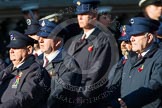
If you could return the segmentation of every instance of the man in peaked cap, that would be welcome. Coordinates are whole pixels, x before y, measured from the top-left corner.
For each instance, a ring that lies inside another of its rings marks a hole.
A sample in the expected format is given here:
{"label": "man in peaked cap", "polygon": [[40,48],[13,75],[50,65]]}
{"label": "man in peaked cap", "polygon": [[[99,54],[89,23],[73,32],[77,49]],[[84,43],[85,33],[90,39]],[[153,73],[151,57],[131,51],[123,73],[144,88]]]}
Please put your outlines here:
{"label": "man in peaked cap", "polygon": [[[75,37],[75,38],[70,46],[68,50],[68,53],[75,58],[75,59],[78,63],[81,69],[82,73],[81,91],[78,95],[76,105],[79,105],[76,107],[87,108],[97,108],[102,107],[102,100],[104,99],[93,100],[94,98],[99,96],[100,95],[104,92],[105,84],[107,82],[107,78],[103,77],[107,75],[108,69],[112,66],[109,66],[112,58],[111,57],[111,50],[110,45],[109,38],[111,35],[110,33],[106,33],[102,31],[97,27],[93,24],[97,21],[97,14],[98,16],[97,10],[100,0],[74,0],[74,2],[73,2],[76,7],[76,11],[78,23],[83,32]],[[101,87],[96,87],[94,84],[100,83],[100,81],[104,81],[103,82],[100,86]],[[82,98],[84,100],[88,100],[86,103],[82,102]],[[92,99],[92,101],[89,100]],[[92,87],[93,89],[90,88]]]}
{"label": "man in peaked cap", "polygon": [[[132,44],[132,51],[137,53],[136,54],[135,56],[130,56],[124,66],[123,71],[121,86],[121,98],[118,99],[119,103],[118,104],[117,103],[115,108],[120,106],[120,104],[122,108],[159,108],[161,105],[161,92],[160,92],[162,88],[162,77],[161,73],[162,67],[161,68],[162,61],[162,57],[161,53],[162,53],[161,49],[159,49],[158,45],[155,41],[156,35],[156,31],[160,25],[158,21],[156,20],[152,20],[147,18],[141,17],[135,17],[130,20],[131,25],[131,29],[130,32],[131,38],[130,40]],[[137,57],[138,54],[138,59]]]}
{"label": "man in peaked cap", "polygon": [[26,22],[28,26],[26,30],[25,29],[25,34],[32,38],[36,41],[34,45],[33,54],[37,57],[41,59],[42,57],[42,51],[40,49],[38,41],[39,40],[39,36],[37,36],[37,32],[40,30],[40,26],[39,21],[32,19],[27,19]]}
{"label": "man in peaked cap", "polygon": [[142,9],[144,16],[155,20],[159,20],[160,17],[162,12],[162,1],[160,0],[140,0],[139,3],[139,7]]}
{"label": "man in peaked cap", "polygon": [[39,37],[39,42],[40,48],[43,53],[43,67],[45,67],[47,71],[48,71],[51,76],[55,75],[56,74],[52,72],[54,72],[52,67],[53,67],[52,65],[52,61],[55,61],[55,59],[59,59],[61,51],[62,51],[63,43],[63,38],[62,38],[58,36],[54,37],[53,35],[53,37],[49,37],[50,33],[55,29],[56,25],[55,23],[50,21],[46,19],[44,20],[40,20],[40,24],[41,26],[40,30],[37,34],[40,38]]}
{"label": "man in peaked cap", "polygon": [[[109,80],[107,87],[108,91],[112,91],[113,97],[111,100],[112,101],[114,99],[119,97],[120,96],[120,92],[118,91],[120,91],[121,87],[120,89],[121,85],[120,87],[121,83],[121,79],[123,71],[123,68],[128,58],[129,54],[130,52],[131,54],[131,45],[130,38],[131,36],[129,35],[130,29],[130,25],[123,25],[120,29],[121,31],[121,35],[119,39],[117,40],[121,41],[120,48],[122,52],[122,56],[123,55],[121,59],[113,66],[108,76]],[[118,92],[116,92],[117,90]]]}
{"label": "man in peaked cap", "polygon": [[[57,29],[58,25],[57,27],[56,23],[52,22],[47,19],[43,19],[45,20],[40,20],[40,24],[41,26],[40,31],[36,34],[41,37],[39,39],[40,49],[42,50],[43,54],[43,67],[45,67],[51,77],[51,91],[50,95],[48,99],[48,108],[54,108],[52,107],[59,108],[70,108],[74,107],[75,104],[71,104],[68,102],[66,102],[57,98],[57,96],[63,96],[63,98],[70,97],[70,98],[75,100],[76,95],[77,95],[76,91],[72,91],[68,89],[65,89],[69,84],[75,87],[80,85],[81,73],[80,68],[74,58],[67,53],[63,50],[63,44],[65,32],[62,30]],[[59,83],[60,80],[64,83],[62,84]]]}
{"label": "man in peaked cap", "polygon": [[7,108],[11,108],[9,107],[16,108],[25,108],[26,106],[30,108],[45,108],[47,99],[50,92],[50,77],[47,71],[39,64],[35,61],[35,57],[32,54],[32,47],[34,43],[33,39],[20,33],[16,31],[11,31],[9,34],[11,40],[7,47],[11,49],[9,50],[10,58],[10,59],[12,63],[5,69],[0,73],[0,92],[1,100],[0,107]]}

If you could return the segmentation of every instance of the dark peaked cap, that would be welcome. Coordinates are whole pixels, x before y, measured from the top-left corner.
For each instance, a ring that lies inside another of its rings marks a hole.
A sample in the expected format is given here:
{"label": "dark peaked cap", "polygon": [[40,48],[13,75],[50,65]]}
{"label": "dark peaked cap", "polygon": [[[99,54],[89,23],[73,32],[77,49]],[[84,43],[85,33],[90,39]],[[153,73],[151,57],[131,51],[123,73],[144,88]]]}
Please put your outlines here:
{"label": "dark peaked cap", "polygon": [[23,34],[16,31],[11,31],[9,32],[10,38],[10,43],[6,46],[9,48],[21,48],[25,47],[29,45],[32,45],[33,46],[35,42],[35,40],[25,35],[23,35]]}
{"label": "dark peaked cap", "polygon": [[159,21],[150,19],[149,18],[141,17],[135,17],[130,20],[131,26],[130,31],[130,35],[134,35],[138,34],[145,33],[149,32],[152,33],[158,30],[160,23]]}
{"label": "dark peaked cap", "polygon": [[37,34],[38,30],[39,32],[40,26],[39,21],[32,19],[27,19],[26,22],[28,26],[26,30],[25,29],[25,34],[28,35],[32,35]]}
{"label": "dark peaked cap", "polygon": [[41,37],[48,38],[49,35],[55,28],[57,26],[56,23],[53,22],[48,20],[49,19],[44,19],[46,20],[40,20],[39,23],[41,26],[39,32],[36,34]]}
{"label": "dark peaked cap", "polygon": [[139,3],[139,7],[143,8],[149,5],[162,5],[162,0],[140,0]]}

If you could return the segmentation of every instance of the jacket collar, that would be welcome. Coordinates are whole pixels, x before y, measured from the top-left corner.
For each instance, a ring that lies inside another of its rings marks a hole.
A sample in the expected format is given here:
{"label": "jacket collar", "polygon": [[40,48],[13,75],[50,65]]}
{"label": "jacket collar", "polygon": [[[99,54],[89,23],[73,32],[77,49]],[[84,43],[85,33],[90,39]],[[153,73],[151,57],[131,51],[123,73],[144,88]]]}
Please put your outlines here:
{"label": "jacket collar", "polygon": [[133,53],[129,55],[131,56],[130,59],[132,66],[134,63],[135,66],[142,62],[146,59],[149,58],[151,58],[158,49],[158,44],[157,43],[153,43],[151,48],[150,49],[145,55],[143,55],[145,56],[140,59],[138,59],[138,55],[133,52],[131,52]]}
{"label": "jacket collar", "polygon": [[29,55],[22,65],[17,69],[22,70],[23,70],[29,67],[35,60],[35,59],[34,55]]}

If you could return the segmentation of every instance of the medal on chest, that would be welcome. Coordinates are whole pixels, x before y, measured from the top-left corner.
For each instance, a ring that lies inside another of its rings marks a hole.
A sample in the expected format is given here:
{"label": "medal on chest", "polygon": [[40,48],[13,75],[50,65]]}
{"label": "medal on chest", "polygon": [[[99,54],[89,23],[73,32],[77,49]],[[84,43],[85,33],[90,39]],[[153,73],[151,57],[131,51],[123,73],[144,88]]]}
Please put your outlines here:
{"label": "medal on chest", "polygon": [[17,88],[18,85],[20,81],[21,75],[22,77],[22,72],[21,72],[17,75],[16,76],[14,83],[13,81],[12,88]]}

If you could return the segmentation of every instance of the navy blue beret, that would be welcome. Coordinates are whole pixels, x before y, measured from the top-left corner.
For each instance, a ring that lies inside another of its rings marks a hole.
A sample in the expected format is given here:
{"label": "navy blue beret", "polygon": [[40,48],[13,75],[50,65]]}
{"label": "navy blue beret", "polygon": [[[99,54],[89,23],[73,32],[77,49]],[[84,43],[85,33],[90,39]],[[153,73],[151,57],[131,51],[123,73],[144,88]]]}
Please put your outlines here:
{"label": "navy blue beret", "polygon": [[122,41],[130,41],[131,36],[129,35],[130,29],[130,25],[123,25],[120,29],[121,35],[119,39],[117,40]]}
{"label": "navy blue beret", "polygon": [[27,26],[28,24],[26,31],[25,29],[25,34],[28,35],[32,35],[37,34],[38,30],[39,32],[40,26],[39,21],[32,19],[28,19],[26,20]]}
{"label": "navy blue beret", "polygon": [[53,22],[50,21],[46,19],[44,20],[40,20],[39,22],[41,26],[41,27],[38,33],[37,34],[38,36],[47,38],[49,35],[54,29],[57,25]]}
{"label": "navy blue beret", "polygon": [[149,18],[141,17],[136,17],[131,19],[130,20],[131,27],[130,31],[130,35],[137,35],[138,34],[150,32],[151,33],[156,32],[154,31],[158,30],[160,23],[159,21],[150,19]]}
{"label": "navy blue beret", "polygon": [[35,42],[35,40],[26,35],[23,34],[16,31],[11,31],[9,32],[10,38],[10,43],[6,46],[9,48],[21,48],[25,47],[29,45],[32,45],[33,46]]}
{"label": "navy blue beret", "polygon": [[76,6],[76,14],[82,14],[88,12],[97,8],[99,3],[100,3],[100,0],[74,0],[73,2]]}

